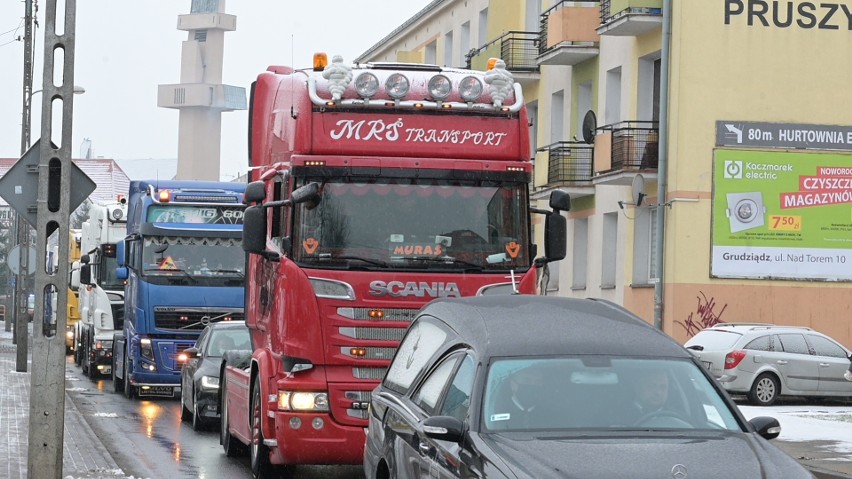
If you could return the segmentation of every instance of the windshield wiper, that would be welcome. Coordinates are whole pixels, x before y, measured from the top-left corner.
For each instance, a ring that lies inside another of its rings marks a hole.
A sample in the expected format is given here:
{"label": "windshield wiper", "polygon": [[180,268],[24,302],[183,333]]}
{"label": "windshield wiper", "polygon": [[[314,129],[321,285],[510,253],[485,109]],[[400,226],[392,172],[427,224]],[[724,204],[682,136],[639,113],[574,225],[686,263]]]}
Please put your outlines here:
{"label": "windshield wiper", "polygon": [[447,256],[442,257],[422,256],[395,256],[391,259],[397,260],[416,261],[423,261],[433,263],[440,263],[449,265],[453,264],[469,266],[477,271],[481,271],[484,269],[481,265],[474,263]]}
{"label": "windshield wiper", "polygon": [[210,270],[210,272],[215,273],[225,274],[226,273],[232,273],[237,275],[242,278],[245,278],[245,276],[241,271],[233,269],[212,269],[214,270]]}
{"label": "windshield wiper", "polygon": [[366,258],[358,256],[350,255],[341,255],[333,256],[330,254],[319,254],[319,261],[340,260],[355,260],[360,261],[380,267],[389,268],[390,266],[388,263],[378,260]]}
{"label": "windshield wiper", "polygon": [[[198,279],[188,272],[182,269],[176,269],[178,268],[171,269],[151,268],[147,268],[142,271],[152,273],[150,272],[167,273],[176,273],[174,272],[180,273],[195,283],[198,283]],[[168,277],[168,274],[163,276]]]}

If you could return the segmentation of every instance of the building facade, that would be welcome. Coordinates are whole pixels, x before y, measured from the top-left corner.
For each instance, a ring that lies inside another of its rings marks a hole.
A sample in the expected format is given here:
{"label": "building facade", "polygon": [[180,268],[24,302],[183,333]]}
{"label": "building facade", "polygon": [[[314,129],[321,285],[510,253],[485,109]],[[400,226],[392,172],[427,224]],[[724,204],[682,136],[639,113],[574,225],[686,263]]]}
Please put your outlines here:
{"label": "building facade", "polygon": [[[536,160],[532,196],[543,203],[555,187],[572,193],[567,258],[551,267],[548,294],[605,298],[622,304],[683,342],[703,327],[720,322],[761,322],[812,327],[852,347],[849,299],[852,289],[852,116],[845,107],[852,99],[848,84],[852,63],[847,47],[852,39],[852,0],[820,4],[804,1],[715,0],[711,1],[645,0],[558,1],[552,0],[436,0],[356,60],[361,61],[411,61],[483,69],[488,57],[502,57],[521,85],[534,123],[531,157]],[[663,225],[662,270],[657,260],[658,224]],[[662,284],[661,312],[655,312],[655,284]]]}

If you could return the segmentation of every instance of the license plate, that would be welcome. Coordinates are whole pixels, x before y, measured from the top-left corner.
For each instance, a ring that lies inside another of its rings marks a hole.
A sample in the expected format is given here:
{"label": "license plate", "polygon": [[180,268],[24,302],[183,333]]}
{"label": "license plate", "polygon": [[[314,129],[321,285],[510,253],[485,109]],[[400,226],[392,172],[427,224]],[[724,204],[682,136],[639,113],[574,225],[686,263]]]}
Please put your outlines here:
{"label": "license plate", "polygon": [[111,367],[105,367],[100,371],[104,374],[111,374]]}
{"label": "license plate", "polygon": [[148,387],[139,388],[138,393],[139,396],[141,396],[173,397],[174,393],[174,386],[152,386]]}

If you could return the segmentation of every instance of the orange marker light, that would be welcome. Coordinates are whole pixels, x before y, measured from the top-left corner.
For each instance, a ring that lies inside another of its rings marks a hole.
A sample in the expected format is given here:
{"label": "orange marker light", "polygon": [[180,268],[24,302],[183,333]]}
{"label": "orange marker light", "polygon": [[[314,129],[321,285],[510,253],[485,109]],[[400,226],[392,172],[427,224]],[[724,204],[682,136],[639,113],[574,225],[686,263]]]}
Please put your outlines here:
{"label": "orange marker light", "polygon": [[362,357],[366,356],[366,349],[362,348],[351,348],[350,351],[350,355],[354,357]]}
{"label": "orange marker light", "polygon": [[313,67],[314,71],[323,71],[326,66],[328,66],[328,57],[326,53],[322,52],[318,52],[313,55]]}
{"label": "orange marker light", "polygon": [[166,203],[170,201],[170,191],[168,190],[162,190],[158,192],[159,202]]}
{"label": "orange marker light", "polygon": [[384,312],[381,310],[371,310],[368,312],[368,316],[372,319],[380,319],[384,317]]}

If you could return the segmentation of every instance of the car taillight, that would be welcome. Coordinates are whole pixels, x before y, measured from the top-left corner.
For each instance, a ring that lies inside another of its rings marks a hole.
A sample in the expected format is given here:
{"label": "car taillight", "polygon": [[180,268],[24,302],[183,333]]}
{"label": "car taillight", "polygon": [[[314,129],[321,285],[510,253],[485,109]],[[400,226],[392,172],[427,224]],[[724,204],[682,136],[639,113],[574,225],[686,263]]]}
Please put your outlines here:
{"label": "car taillight", "polygon": [[725,364],[724,369],[732,369],[737,367],[738,365],[746,355],[746,352],[741,350],[737,350],[729,353],[725,356]]}

